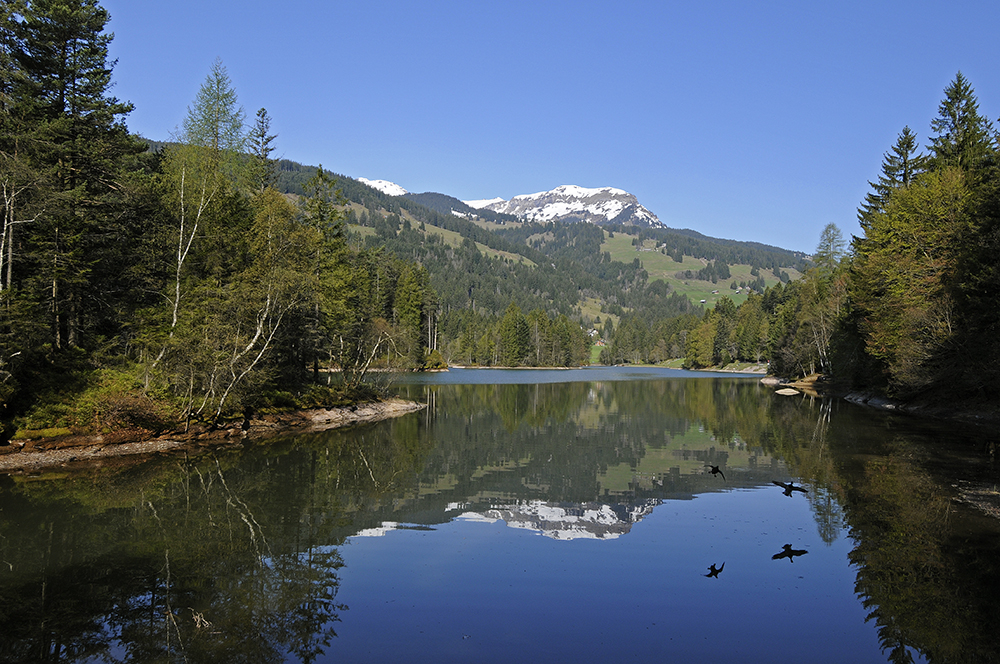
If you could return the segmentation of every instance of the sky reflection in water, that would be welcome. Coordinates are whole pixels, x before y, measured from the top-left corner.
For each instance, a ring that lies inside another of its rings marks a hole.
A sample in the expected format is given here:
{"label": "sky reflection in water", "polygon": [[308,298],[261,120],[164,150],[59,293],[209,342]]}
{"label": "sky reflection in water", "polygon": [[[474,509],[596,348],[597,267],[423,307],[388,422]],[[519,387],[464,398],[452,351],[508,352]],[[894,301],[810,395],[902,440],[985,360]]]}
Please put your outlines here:
{"label": "sky reflection in water", "polygon": [[[986,661],[999,650],[994,621],[1000,606],[1000,537],[995,521],[955,502],[953,482],[934,476],[939,449],[951,468],[979,468],[987,481],[996,474],[959,428],[882,415],[838,401],[777,397],[754,377],[723,377],[663,370],[605,368],[576,371],[458,371],[410,378],[397,392],[429,404],[426,410],[375,425],[235,446],[189,458],[156,457],[136,466],[81,475],[57,473],[0,480],[0,661],[109,661],[596,662],[647,659],[708,662],[885,662],[894,650],[899,661]],[[772,483],[793,481],[809,492],[787,492]]]}
{"label": "sky reflection in water", "polygon": [[[381,537],[353,537],[341,551],[347,564],[339,598],[351,608],[333,650],[353,661],[557,661],[574,662],[625,661],[666,656],[684,661],[717,662],[746,661],[880,661],[878,639],[853,591],[854,573],[845,562],[851,546],[844,533],[830,546],[820,539],[806,499],[788,500],[777,487],[704,494],[690,501],[665,501],[619,539],[558,541],[527,530],[458,518],[431,531],[392,531]],[[792,561],[771,559],[787,542],[810,552]],[[726,565],[718,579],[703,576],[711,563]],[[393,638],[371,639],[371,635],[389,626]]]}

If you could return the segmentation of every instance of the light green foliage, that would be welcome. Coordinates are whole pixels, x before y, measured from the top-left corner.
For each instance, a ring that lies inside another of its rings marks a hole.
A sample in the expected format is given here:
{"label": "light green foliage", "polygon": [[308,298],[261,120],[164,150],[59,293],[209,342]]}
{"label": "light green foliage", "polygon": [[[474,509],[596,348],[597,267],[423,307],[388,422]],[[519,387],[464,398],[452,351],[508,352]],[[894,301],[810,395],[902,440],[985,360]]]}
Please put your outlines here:
{"label": "light green foliage", "polygon": [[245,113],[238,103],[238,96],[232,86],[227,70],[220,59],[215,59],[209,73],[199,90],[192,106],[188,108],[188,112],[183,123],[182,141],[187,144],[208,148],[213,153],[219,155],[239,155],[243,153],[246,144]]}
{"label": "light green foliage", "polygon": [[927,157],[917,152],[918,147],[916,134],[907,125],[899,135],[897,141],[889,152],[885,153],[881,173],[877,182],[868,182],[872,189],[867,195],[858,212],[858,218],[863,230],[871,223],[870,218],[883,210],[886,199],[896,189],[907,186],[915,176],[927,169]]}
{"label": "light green foliage", "polygon": [[932,358],[943,350],[952,338],[956,304],[951,282],[955,267],[955,250],[969,240],[970,228],[967,212],[969,193],[963,171],[947,167],[919,176],[910,186],[896,192],[888,203],[884,213],[875,217],[864,238],[856,241],[851,294],[860,317],[860,327],[869,354],[884,363],[891,384],[899,391],[910,391],[926,386],[934,379]]}
{"label": "light green foliage", "polygon": [[840,229],[834,224],[830,223],[825,226],[821,234],[820,240],[814,255],[814,261],[818,269],[826,275],[832,274],[838,267],[845,254],[845,243]]}
{"label": "light green foliage", "polygon": [[714,365],[714,342],[716,335],[716,319],[707,313],[701,324],[691,330],[687,337],[685,348],[685,368],[706,368]]}

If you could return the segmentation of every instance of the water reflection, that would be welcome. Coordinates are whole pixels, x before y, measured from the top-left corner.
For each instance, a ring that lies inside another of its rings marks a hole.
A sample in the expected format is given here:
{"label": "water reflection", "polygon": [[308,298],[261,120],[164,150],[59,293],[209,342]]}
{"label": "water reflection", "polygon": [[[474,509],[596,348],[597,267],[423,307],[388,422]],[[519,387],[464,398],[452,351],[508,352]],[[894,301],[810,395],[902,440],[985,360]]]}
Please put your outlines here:
{"label": "water reflection", "polygon": [[795,557],[804,555],[808,553],[808,551],[804,549],[794,549],[791,544],[786,543],[780,552],[772,556],[773,561],[774,560],[788,559],[790,562],[794,562]]}
{"label": "water reflection", "polygon": [[[660,374],[601,381],[446,384],[444,379],[401,386],[402,395],[428,403],[428,409],[375,427],[254,444],[195,459],[159,457],[121,472],[6,477],[0,486],[0,661],[321,661],[338,655],[337,624],[351,624],[352,611],[338,598],[345,574],[344,544],[406,530],[434,537],[454,523],[500,524],[575,548],[587,539],[606,549],[635,537],[634,528],[667,501],[691,501],[695,496],[726,496],[727,511],[766,489],[787,506],[810,506],[817,540],[832,544],[847,525],[857,592],[877,630],[886,658],[987,662],[1000,648],[993,624],[1000,598],[1000,539],[996,523],[955,502],[951,481],[934,475],[955,427],[942,428],[873,414],[833,400],[777,398],[755,381]],[[825,554],[790,538],[773,541],[761,527],[757,543],[734,549],[727,562],[699,559],[691,574],[737,584],[760,549],[762,561],[787,559],[796,570]]]}

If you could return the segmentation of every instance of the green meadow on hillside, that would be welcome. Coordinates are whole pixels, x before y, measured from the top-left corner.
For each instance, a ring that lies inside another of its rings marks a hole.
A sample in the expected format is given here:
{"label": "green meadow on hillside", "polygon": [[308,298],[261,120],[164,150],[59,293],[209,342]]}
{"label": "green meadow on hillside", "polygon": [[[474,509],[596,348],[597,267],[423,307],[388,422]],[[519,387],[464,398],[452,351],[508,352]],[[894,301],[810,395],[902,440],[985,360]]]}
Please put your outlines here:
{"label": "green meadow on hillside", "polygon": [[[605,239],[601,247],[601,252],[608,252],[612,260],[629,263],[638,258],[649,276],[649,282],[663,280],[675,291],[688,297],[694,302],[711,307],[723,296],[727,296],[738,305],[747,299],[748,292],[745,288],[738,292],[730,286],[734,283],[751,282],[757,278],[751,274],[752,267],[748,265],[730,265],[731,278],[719,279],[716,283],[694,279],[679,279],[676,274],[683,271],[697,272],[708,264],[707,260],[684,256],[681,263],[676,262],[672,257],[655,249],[655,241],[647,240],[638,246],[634,243],[638,236],[618,232],[612,237],[605,231]],[[781,280],[770,271],[761,269],[760,273],[768,287]],[[791,267],[783,268],[792,280],[801,277],[801,273]]]}

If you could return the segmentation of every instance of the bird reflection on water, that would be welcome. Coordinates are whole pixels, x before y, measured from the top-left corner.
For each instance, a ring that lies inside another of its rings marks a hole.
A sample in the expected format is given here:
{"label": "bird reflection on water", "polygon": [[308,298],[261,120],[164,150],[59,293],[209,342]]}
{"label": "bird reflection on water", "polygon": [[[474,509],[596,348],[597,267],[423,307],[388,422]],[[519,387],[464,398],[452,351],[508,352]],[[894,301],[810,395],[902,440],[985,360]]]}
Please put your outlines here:
{"label": "bird reflection on water", "polygon": [[782,551],[772,556],[772,560],[776,560],[784,558],[788,558],[790,562],[794,562],[794,557],[804,555],[808,553],[808,550],[798,549],[793,549],[791,544],[785,544]]}
{"label": "bird reflection on water", "polygon": [[794,482],[785,483],[778,481],[772,481],[772,483],[782,488],[783,490],[783,495],[791,497],[793,491],[796,492],[809,493],[804,487],[795,486]]}

